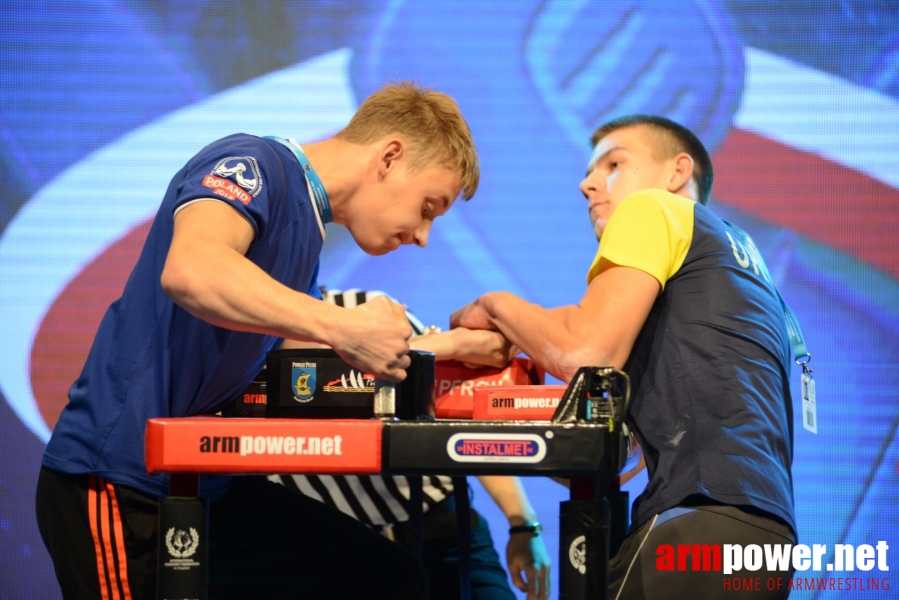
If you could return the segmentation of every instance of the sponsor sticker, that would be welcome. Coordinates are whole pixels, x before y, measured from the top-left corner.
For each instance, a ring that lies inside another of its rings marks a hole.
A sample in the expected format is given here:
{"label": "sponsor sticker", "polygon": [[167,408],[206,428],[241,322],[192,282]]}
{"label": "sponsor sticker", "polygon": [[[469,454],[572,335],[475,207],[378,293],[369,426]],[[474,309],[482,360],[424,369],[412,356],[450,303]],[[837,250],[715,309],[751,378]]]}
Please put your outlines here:
{"label": "sponsor sticker", "polygon": [[315,389],[316,379],[316,367],[315,363],[303,363],[304,366],[298,366],[295,362],[292,366],[291,387],[294,398],[297,402],[306,403],[312,400]]}
{"label": "sponsor sticker", "polygon": [[340,378],[330,381],[322,387],[324,392],[374,393],[374,388],[375,376],[371,374],[364,374],[351,370],[348,377],[346,374],[341,374]]}
{"label": "sponsor sticker", "polygon": [[532,434],[472,433],[459,433],[451,436],[447,443],[447,452],[451,459],[457,462],[480,463],[500,462],[517,463],[538,463],[546,456],[546,443],[540,436]]}

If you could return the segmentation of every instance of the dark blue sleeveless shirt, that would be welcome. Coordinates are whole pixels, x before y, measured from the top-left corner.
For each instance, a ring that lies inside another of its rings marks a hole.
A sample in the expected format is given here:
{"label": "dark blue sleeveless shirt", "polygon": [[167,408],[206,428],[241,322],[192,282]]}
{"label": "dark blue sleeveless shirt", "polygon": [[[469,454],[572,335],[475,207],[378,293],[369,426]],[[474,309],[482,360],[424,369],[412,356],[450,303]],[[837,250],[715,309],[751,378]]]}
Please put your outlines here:
{"label": "dark blue sleeveless shirt", "polygon": [[591,276],[597,271],[600,259],[640,269],[658,278],[663,288],[637,338],[625,368],[632,381],[632,399],[628,420],[645,453],[649,479],[647,487],[634,504],[633,527],[697,494],[728,505],[754,507],[782,519],[795,531],[791,467],[793,448],[792,404],[789,385],[790,349],[783,312],[775,291],[728,226],[704,206],[658,189],[628,196],[614,212],[603,235]]}

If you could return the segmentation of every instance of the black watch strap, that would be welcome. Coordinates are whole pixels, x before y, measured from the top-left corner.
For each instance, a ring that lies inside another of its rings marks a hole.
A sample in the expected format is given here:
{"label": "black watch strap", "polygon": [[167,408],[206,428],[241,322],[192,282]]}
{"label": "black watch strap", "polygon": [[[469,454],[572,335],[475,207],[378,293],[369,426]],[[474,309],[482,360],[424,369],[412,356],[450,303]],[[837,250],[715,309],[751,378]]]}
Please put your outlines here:
{"label": "black watch strap", "polygon": [[540,523],[535,521],[531,523],[527,524],[513,526],[509,528],[509,535],[520,533],[531,533],[537,535],[539,535],[542,530]]}

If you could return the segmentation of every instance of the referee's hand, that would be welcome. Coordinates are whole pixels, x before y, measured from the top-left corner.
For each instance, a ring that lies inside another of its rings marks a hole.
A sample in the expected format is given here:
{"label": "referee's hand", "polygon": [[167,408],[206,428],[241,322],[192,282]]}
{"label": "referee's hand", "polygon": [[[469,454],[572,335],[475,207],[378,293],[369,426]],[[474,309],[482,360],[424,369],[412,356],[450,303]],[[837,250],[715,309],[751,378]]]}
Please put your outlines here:
{"label": "referee's hand", "polygon": [[507,566],[511,576],[513,584],[520,590],[527,593],[527,600],[548,600],[551,590],[551,561],[542,539],[538,534],[526,533],[510,534],[506,550]]}

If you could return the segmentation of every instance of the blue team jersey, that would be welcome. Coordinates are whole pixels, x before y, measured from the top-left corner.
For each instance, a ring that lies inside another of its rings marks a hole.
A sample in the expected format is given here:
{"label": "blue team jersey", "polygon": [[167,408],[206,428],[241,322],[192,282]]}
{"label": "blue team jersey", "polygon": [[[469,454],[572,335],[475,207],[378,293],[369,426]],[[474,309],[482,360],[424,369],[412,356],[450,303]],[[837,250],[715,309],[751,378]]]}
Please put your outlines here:
{"label": "blue team jersey", "polygon": [[[301,168],[291,152],[279,143],[240,133],[215,142],[200,151],[172,179],[136,265],[127,282],[121,298],[114,302],[104,315],[82,373],[69,392],[69,398],[46,449],[42,464],[68,474],[91,474],[159,496],[168,492],[168,476],[147,474],[144,459],[144,436],[147,419],[155,417],[178,417],[212,413],[244,389],[263,367],[266,353],[279,346],[282,340],[273,336],[233,331],[212,325],[187,313],[165,294],[159,282],[173,234],[175,213],[189,203],[211,198],[227,203],[250,223],[255,234],[245,257],[283,285],[318,298],[317,273],[323,235]],[[227,477],[204,481],[204,490],[210,495],[219,495],[227,485]]]}

